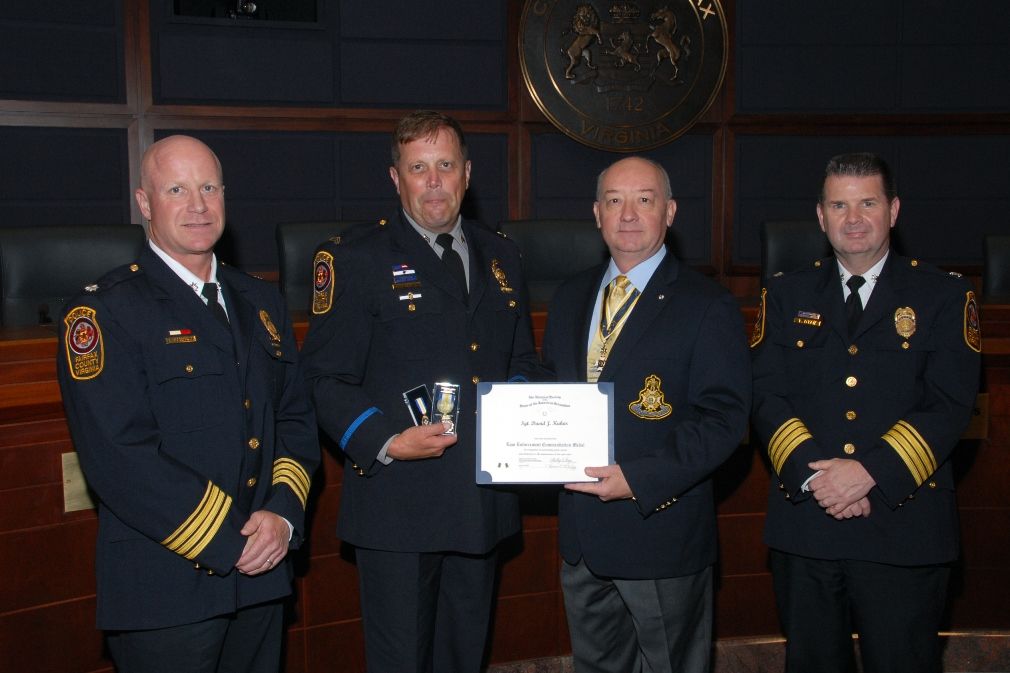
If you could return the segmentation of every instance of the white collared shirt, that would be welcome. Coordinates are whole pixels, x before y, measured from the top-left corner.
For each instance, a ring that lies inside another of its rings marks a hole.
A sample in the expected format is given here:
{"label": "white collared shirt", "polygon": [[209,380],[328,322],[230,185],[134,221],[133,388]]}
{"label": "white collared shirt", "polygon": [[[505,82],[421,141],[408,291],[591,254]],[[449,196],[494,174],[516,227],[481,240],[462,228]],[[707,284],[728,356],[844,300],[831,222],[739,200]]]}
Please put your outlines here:
{"label": "white collared shirt", "polygon": [[216,255],[212,253],[210,279],[205,282],[176,260],[170,256],[149,239],[148,243],[151,248],[181,280],[191,287],[206,305],[207,299],[201,294],[205,283],[214,283],[218,288],[217,296],[218,302],[228,316],[228,312],[221,286],[216,277],[217,267]]}

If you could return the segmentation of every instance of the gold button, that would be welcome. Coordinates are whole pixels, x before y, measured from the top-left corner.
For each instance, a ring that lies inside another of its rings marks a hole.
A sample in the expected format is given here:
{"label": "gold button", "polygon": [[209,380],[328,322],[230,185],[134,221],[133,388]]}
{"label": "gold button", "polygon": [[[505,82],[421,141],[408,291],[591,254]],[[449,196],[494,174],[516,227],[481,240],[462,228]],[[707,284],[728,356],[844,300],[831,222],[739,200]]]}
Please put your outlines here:
{"label": "gold button", "polygon": [[906,341],[902,343],[901,347],[906,350],[910,348],[910,346],[909,342]]}
{"label": "gold button", "polygon": [[845,379],[845,385],[850,388],[855,387],[858,383],[858,379],[854,376],[850,376]]}
{"label": "gold button", "polygon": [[933,489],[937,488],[937,485],[935,481],[929,481],[928,484],[929,488]]}
{"label": "gold button", "polygon": [[917,267],[919,263],[917,259],[913,259],[912,261],[911,259],[911,266],[916,267]]}
{"label": "gold button", "polygon": [[193,565],[194,569],[199,570],[201,569],[200,563],[195,561]]}
{"label": "gold button", "polygon": [[821,266],[821,262],[819,260],[814,262],[814,266],[817,268],[819,268]]}
{"label": "gold button", "polygon": [[207,573],[208,576],[210,576],[214,575],[214,571],[211,569],[207,569],[206,573]]}
{"label": "gold button", "polygon": [[193,373],[194,369],[193,365],[189,364],[188,363],[185,367],[185,371],[188,373]]}
{"label": "gold button", "polygon": [[517,302],[514,300],[510,300],[508,303],[509,308],[514,308],[517,306]]}
{"label": "gold button", "polygon": [[282,351],[280,350],[276,350],[275,352],[275,356],[279,358],[282,357]]}
{"label": "gold button", "polygon": [[848,353],[851,355],[856,355],[858,352],[858,348],[857,346],[853,344],[848,347]]}
{"label": "gold button", "polygon": [[805,346],[805,342],[802,340],[797,340],[796,345],[797,347],[802,349]]}
{"label": "gold button", "polygon": [[252,487],[256,485],[257,481],[258,480],[254,477],[250,477],[246,482],[248,487]]}
{"label": "gold button", "polygon": [[855,446],[851,443],[847,443],[843,446],[843,450],[847,455],[851,455],[855,453]]}
{"label": "gold button", "polygon": [[387,220],[385,219],[380,219],[379,221],[379,225],[381,226],[385,226],[387,222]]}
{"label": "gold button", "polygon": [[475,352],[479,349],[479,345],[477,342],[473,342],[470,346],[470,350],[474,352]]}
{"label": "gold button", "polygon": [[249,399],[245,399],[243,403],[244,408],[246,409],[250,409],[252,405],[251,400]]}
{"label": "gold button", "polygon": [[139,269],[139,265],[135,264],[131,264],[129,268],[130,268],[131,272],[137,272]]}
{"label": "gold button", "polygon": [[409,312],[413,312],[417,309],[416,308],[415,304],[411,303],[409,304],[408,305],[408,310]]}
{"label": "gold button", "polygon": [[850,410],[846,412],[845,416],[847,420],[852,421],[856,419],[857,415],[855,411]]}
{"label": "gold button", "polygon": [[480,377],[478,376],[473,376],[472,379],[473,384],[476,384],[480,382]]}
{"label": "gold button", "polygon": [[259,448],[260,446],[260,442],[258,438],[252,437],[254,438],[249,439],[248,444],[249,447],[254,450]]}

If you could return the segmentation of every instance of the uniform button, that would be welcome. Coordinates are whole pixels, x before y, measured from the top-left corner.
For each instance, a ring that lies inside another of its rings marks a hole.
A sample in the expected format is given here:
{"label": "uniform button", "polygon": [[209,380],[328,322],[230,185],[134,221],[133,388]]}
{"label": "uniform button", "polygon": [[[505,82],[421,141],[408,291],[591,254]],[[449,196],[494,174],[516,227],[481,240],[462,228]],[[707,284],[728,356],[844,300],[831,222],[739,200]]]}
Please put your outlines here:
{"label": "uniform button", "polygon": [[252,477],[247,480],[247,486],[251,488],[252,487],[256,485],[257,481],[256,477]]}
{"label": "uniform button", "polygon": [[474,352],[476,352],[479,348],[479,344],[476,342],[472,342],[470,346],[470,350]]}
{"label": "uniform button", "polygon": [[906,341],[901,344],[902,349],[907,350],[911,347],[910,346],[909,342]]}
{"label": "uniform button", "polygon": [[252,437],[254,438],[249,439],[248,444],[249,447],[254,450],[259,448],[260,446],[260,442],[258,438]]}
{"label": "uniform button", "polygon": [[136,264],[131,264],[129,268],[131,272],[135,272],[139,271],[139,266]]}
{"label": "uniform button", "polygon": [[856,412],[850,410],[845,413],[845,418],[850,421],[856,420],[857,416]]}
{"label": "uniform button", "polygon": [[930,481],[929,483],[928,481],[928,486],[933,489],[937,488],[937,485],[935,481]]}
{"label": "uniform button", "polygon": [[191,373],[195,370],[194,369],[193,365],[189,364],[187,364],[184,369],[187,373]]}
{"label": "uniform button", "polygon": [[858,352],[858,348],[857,346],[853,344],[848,347],[848,353],[851,355],[856,355]]}
{"label": "uniform button", "polygon": [[412,303],[408,305],[408,310],[409,312],[413,312],[416,311],[416,308],[415,304]]}
{"label": "uniform button", "polygon": [[250,409],[252,405],[251,400],[249,399],[245,399],[243,403],[244,408],[246,409]]}
{"label": "uniform button", "polygon": [[845,385],[850,388],[855,387],[858,383],[858,379],[854,376],[850,376],[845,379]]}
{"label": "uniform button", "polygon": [[275,356],[278,358],[282,357],[282,352],[281,350],[277,350],[276,352],[275,350]]}
{"label": "uniform button", "polygon": [[919,263],[917,259],[913,259],[910,263],[912,267],[917,267]]}
{"label": "uniform button", "polygon": [[200,563],[195,561],[193,565],[194,569],[199,570],[201,569]]}
{"label": "uniform button", "polygon": [[801,349],[805,346],[805,342],[802,340],[797,340],[796,344],[797,348],[801,348]]}
{"label": "uniform button", "polygon": [[475,384],[479,383],[480,381],[480,377],[478,376],[473,376],[472,379],[472,383]]}
{"label": "uniform button", "polygon": [[517,302],[514,300],[510,300],[508,303],[509,308],[514,308],[517,306]]}
{"label": "uniform button", "polygon": [[848,455],[854,454],[856,449],[852,443],[846,443],[843,447],[843,451]]}

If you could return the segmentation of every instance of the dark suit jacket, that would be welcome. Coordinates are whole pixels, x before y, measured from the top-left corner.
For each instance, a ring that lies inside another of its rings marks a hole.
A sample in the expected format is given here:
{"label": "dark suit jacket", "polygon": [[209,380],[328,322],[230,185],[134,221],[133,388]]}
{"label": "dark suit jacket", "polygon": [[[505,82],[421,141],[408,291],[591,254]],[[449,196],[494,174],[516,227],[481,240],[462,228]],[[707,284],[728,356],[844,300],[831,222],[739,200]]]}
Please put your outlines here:
{"label": "dark suit jacket", "polygon": [[[745,433],[750,403],[750,368],[743,322],[737,301],[721,286],[683,265],[669,251],[640,296],[607,360],[599,380],[615,383],[615,456],[637,500],[603,502],[594,496],[565,492],[559,498],[559,543],[564,560],[575,564],[581,556],[594,574],[631,579],[675,577],[697,572],[716,561],[717,542],[711,474],[735,450]],[[550,307],[543,349],[545,364],[555,372],[558,381],[586,381],[587,338],[593,307],[606,265],[578,275],[560,287]],[[650,375],[658,376],[671,414],[660,420],[644,419],[631,408],[640,398]]]}
{"label": "dark suit jacket", "polygon": [[[958,530],[953,478],[949,457],[968,421],[978,387],[980,356],[967,342],[978,335],[978,314],[970,284],[958,275],[890,253],[853,337],[849,337],[837,265],[833,257],[769,281],[752,341],[754,361],[754,426],[762,445],[768,449],[773,472],[764,540],[775,549],[820,559],[857,559],[900,565],[918,565],[950,561],[958,555]],[[838,521],[826,515],[809,493],[800,492],[802,483],[811,475],[809,461],[845,457],[860,461],[878,484],[870,492],[871,516]]]}
{"label": "dark suit jacket", "polygon": [[[470,291],[468,303],[437,255],[401,215],[350,242],[322,244],[316,259],[316,291],[328,300],[315,305],[302,351],[321,426],[346,455],[338,535],[354,545],[389,551],[483,553],[520,528],[516,495],[475,484],[476,383],[521,380],[537,367],[518,248],[514,243],[473,222],[462,223],[469,252]],[[414,387],[442,381],[461,384],[458,441],[439,458],[383,464],[375,458],[389,437],[414,424],[401,394]],[[493,273],[494,267],[503,274],[500,282]]]}
{"label": "dark suit jacket", "polygon": [[285,517],[295,527],[294,545],[301,541],[309,478],[319,460],[318,436],[313,413],[298,370],[296,346],[284,302],[275,287],[220,264],[218,269],[232,326],[231,333],[214,319],[204,302],[146,246],[135,264],[116,269],[66,305],[58,357],[58,374],[70,428],[88,483],[100,499],[97,556],[99,627],[107,629],[145,629],[187,624],[290,594],[292,573],[288,563],[253,578],[232,569],[248,539],[239,532],[251,513],[264,508]]}

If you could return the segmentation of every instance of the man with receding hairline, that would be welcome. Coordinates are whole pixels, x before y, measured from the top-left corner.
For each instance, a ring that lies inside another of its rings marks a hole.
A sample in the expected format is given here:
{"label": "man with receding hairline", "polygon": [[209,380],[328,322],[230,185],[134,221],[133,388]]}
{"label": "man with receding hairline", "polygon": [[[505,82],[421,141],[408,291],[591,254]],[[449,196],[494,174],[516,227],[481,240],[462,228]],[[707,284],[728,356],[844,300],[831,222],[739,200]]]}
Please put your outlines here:
{"label": "man with receding hairline", "polygon": [[148,225],[149,245],[134,263],[111,271],[67,304],[59,354],[58,373],[69,425],[85,476],[99,499],[97,625],[106,630],[109,648],[120,673],[273,673],[280,670],[283,629],[283,599],[291,593],[293,573],[286,554],[303,540],[305,506],[319,452],[315,419],[298,369],[297,350],[286,307],[276,288],[220,263],[213,250],[225,227],[224,189],[220,160],[204,143],[190,136],[171,136],[154,143],[143,156],[141,185],[134,195]]}
{"label": "man with receding hairline", "polygon": [[738,445],[746,430],[750,399],[750,368],[741,313],[735,299],[722,287],[686,266],[664,244],[677,209],[664,168],[643,157],[628,157],[612,164],[599,175],[593,213],[610,254],[610,262],[579,274],[560,287],[551,304],[543,344],[544,363],[563,382],[614,383],[614,464],[587,467],[584,472],[596,482],[567,484],[559,499],[559,542],[563,591],[576,673],[648,671],[655,673],[706,673],[710,665],[713,611],[713,567],[718,553],[711,475]]}

